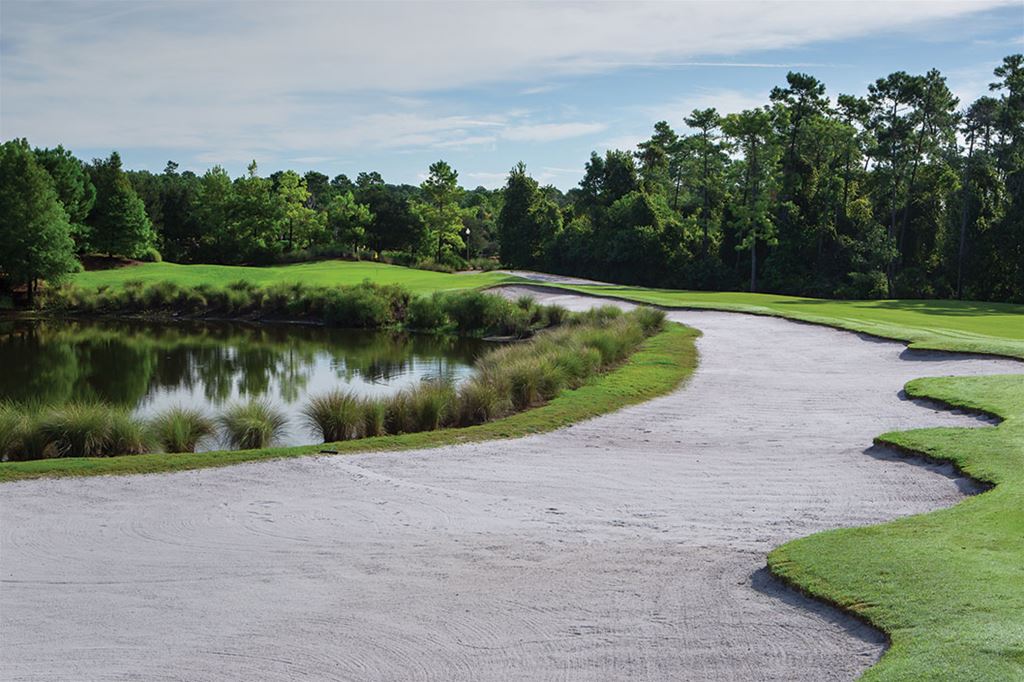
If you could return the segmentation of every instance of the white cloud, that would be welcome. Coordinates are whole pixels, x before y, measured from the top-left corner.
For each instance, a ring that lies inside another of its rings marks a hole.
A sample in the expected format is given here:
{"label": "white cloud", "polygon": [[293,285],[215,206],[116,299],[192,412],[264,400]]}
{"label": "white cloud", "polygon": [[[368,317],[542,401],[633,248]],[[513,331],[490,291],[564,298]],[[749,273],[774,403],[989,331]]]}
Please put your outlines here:
{"label": "white cloud", "polygon": [[[865,2],[604,2],[596,3],[466,2],[462,3],[210,2],[158,0],[132,3],[80,0],[50,3],[21,0],[2,0],[0,28],[0,136],[27,136],[36,143],[88,148],[141,147],[192,150],[209,158],[334,157],[349,149],[469,148],[498,140],[547,142],[604,132],[606,123],[578,120],[593,114],[504,112],[483,117],[461,113],[450,94],[484,84],[511,85],[511,92],[540,94],[555,86],[537,80],[603,72],[629,64],[742,64],[744,69],[767,65],[741,59],[744,53],[902,30],[922,31],[929,21],[954,18],[1020,0],[931,1]],[[744,93],[720,93],[685,97],[651,119],[679,117],[691,108],[711,103],[726,111],[747,105]]]}
{"label": "white cloud", "polygon": [[547,123],[512,126],[502,131],[502,137],[508,140],[526,142],[547,142],[564,139],[578,137],[606,130],[607,125],[603,123],[573,122],[567,123]]}

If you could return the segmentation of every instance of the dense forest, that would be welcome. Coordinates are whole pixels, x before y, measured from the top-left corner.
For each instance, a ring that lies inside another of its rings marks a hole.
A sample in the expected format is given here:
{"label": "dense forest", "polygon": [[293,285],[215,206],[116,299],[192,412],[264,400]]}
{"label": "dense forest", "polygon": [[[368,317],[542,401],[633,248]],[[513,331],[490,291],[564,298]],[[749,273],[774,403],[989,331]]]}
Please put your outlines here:
{"label": "dense forest", "polygon": [[328,257],[374,258],[423,267],[458,268],[484,262],[660,287],[707,289],[738,289],[843,298],[913,297],[1024,301],[1024,55],[1007,56],[995,71],[990,95],[960,104],[938,70],[917,76],[898,71],[871,84],[865,94],[831,96],[814,76],[791,72],[760,108],[727,114],[699,109],[682,118],[679,133],[663,120],[635,150],[591,154],[578,187],[566,192],[537,184],[521,163],[512,169],[503,190],[462,189],[455,170],[440,160],[420,186],[387,184],[377,172],[359,173],[356,178],[283,170],[261,177],[255,163],[238,179],[216,166],[199,175],[169,162],[162,173],[125,170],[117,153],[85,163],[63,148],[32,149],[26,140],[11,140],[0,147],[0,276],[9,287],[61,281],[87,253],[187,263],[270,263]]}

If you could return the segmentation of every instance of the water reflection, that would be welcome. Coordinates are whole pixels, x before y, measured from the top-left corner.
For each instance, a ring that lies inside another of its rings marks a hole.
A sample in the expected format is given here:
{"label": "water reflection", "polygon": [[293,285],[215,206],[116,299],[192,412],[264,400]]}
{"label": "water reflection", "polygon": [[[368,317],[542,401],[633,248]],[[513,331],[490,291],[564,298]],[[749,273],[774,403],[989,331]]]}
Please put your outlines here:
{"label": "water reflection", "polygon": [[[242,323],[51,320],[0,320],[0,399],[58,404],[74,400],[99,400],[126,406],[147,415],[172,405],[200,406],[212,411],[234,400],[266,397],[285,409],[295,421],[308,395],[344,386],[366,396],[383,396],[426,378],[447,377],[457,381],[469,374],[473,360],[486,346],[485,342],[457,338],[372,332],[293,325],[254,325]],[[296,434],[294,442],[308,440]]]}

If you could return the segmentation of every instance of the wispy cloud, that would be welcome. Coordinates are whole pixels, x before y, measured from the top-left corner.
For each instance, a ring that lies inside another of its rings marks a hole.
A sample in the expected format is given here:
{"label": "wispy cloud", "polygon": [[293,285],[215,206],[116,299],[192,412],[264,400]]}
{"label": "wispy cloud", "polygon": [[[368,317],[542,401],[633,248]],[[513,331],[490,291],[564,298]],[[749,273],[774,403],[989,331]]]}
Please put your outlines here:
{"label": "wispy cloud", "polygon": [[586,122],[568,122],[566,123],[547,123],[513,126],[502,131],[502,137],[509,140],[523,142],[546,142],[582,136],[602,131],[607,128],[607,124]]}

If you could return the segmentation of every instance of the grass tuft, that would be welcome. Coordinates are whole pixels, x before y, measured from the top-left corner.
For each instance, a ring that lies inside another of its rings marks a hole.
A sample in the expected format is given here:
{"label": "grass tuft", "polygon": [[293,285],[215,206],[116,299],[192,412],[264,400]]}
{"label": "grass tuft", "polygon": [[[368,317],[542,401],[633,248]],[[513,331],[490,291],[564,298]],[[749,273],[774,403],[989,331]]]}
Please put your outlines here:
{"label": "grass tuft", "polygon": [[361,437],[365,428],[363,403],[352,391],[336,390],[312,398],[303,410],[304,421],[325,443],[342,441]]}
{"label": "grass tuft", "polygon": [[266,448],[275,443],[284,433],[287,427],[287,418],[267,401],[254,400],[247,403],[237,404],[230,407],[220,416],[219,421],[224,431],[225,437],[230,446],[236,449],[248,450]]}
{"label": "grass tuft", "polygon": [[163,412],[150,420],[149,425],[152,436],[164,451],[170,453],[182,453],[195,452],[199,443],[214,436],[216,432],[216,422],[199,410],[190,408],[174,407]]}

